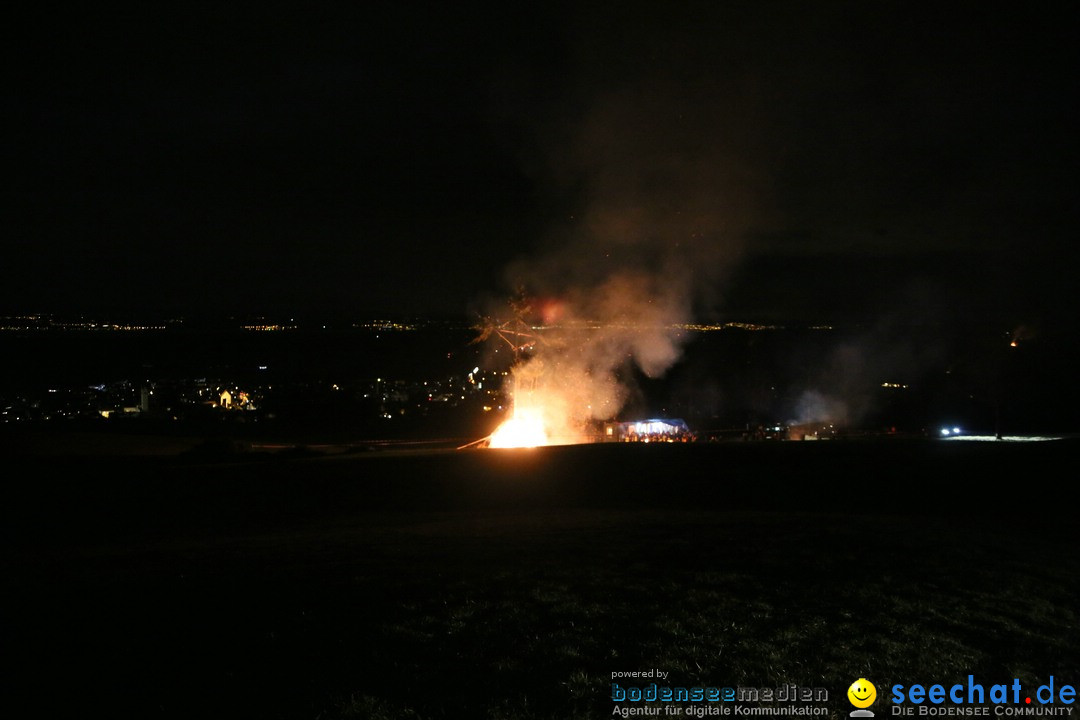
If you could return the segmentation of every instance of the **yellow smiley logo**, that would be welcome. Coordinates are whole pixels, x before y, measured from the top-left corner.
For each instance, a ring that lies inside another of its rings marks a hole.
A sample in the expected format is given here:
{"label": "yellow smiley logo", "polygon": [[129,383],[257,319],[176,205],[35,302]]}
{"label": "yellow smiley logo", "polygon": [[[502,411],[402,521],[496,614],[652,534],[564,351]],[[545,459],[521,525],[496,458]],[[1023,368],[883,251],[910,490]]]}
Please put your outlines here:
{"label": "yellow smiley logo", "polygon": [[849,688],[847,694],[850,702],[857,708],[866,708],[873,704],[876,699],[876,688],[872,683],[864,678],[858,678]]}

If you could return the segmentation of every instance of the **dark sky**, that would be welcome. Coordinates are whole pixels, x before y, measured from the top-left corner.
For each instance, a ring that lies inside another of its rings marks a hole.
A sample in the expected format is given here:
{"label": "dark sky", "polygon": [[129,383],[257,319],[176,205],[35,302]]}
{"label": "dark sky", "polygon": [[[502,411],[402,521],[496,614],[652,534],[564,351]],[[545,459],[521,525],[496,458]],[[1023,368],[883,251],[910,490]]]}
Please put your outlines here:
{"label": "dark sky", "polygon": [[1063,4],[949,4],[948,10],[905,2],[713,3],[506,3],[496,11],[467,4],[356,3],[351,13],[267,4],[257,9],[97,6],[81,15],[41,11],[9,18],[4,106],[4,259],[0,268],[0,311],[338,313],[360,317],[404,313],[464,314],[483,298],[507,294],[520,268],[599,262],[637,242],[655,243],[710,267],[698,303],[700,316],[823,319],[890,313],[905,308],[1031,323],[1070,318],[1077,258],[1076,27]]}

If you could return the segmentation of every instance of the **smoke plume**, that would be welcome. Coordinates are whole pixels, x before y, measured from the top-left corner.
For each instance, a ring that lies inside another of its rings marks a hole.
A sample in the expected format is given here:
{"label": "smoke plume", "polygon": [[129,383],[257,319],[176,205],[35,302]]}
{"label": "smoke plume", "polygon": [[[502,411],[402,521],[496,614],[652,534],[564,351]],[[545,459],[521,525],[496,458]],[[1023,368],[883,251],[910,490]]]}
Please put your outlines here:
{"label": "smoke plume", "polygon": [[573,441],[589,421],[616,417],[631,391],[634,368],[649,377],[660,377],[678,361],[688,334],[685,327],[701,312],[712,312],[722,300],[722,281],[741,252],[744,231],[756,206],[761,184],[747,169],[751,164],[734,150],[731,114],[714,103],[695,103],[647,83],[635,90],[624,90],[593,99],[589,111],[570,133],[555,134],[567,140],[551,150],[552,168],[548,181],[568,200],[569,211],[552,228],[541,251],[519,259],[507,271],[507,284],[527,300],[517,306],[523,341],[512,378],[516,409],[539,413],[552,434]]}

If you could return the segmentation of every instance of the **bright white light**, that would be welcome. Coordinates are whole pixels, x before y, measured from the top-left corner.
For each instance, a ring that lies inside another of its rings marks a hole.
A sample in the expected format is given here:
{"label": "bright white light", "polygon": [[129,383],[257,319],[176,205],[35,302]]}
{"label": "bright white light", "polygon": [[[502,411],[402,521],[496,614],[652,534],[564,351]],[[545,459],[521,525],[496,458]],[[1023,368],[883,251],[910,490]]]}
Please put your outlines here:
{"label": "bright white light", "polygon": [[950,430],[947,428],[942,428],[940,433],[944,436],[946,436],[950,435]]}
{"label": "bright white light", "polygon": [[961,431],[960,428],[956,427],[955,426],[952,430],[953,434],[960,434]]}
{"label": "bright white light", "polygon": [[994,435],[965,435],[947,438],[951,441],[966,442],[1038,442],[1058,440],[1063,438],[1059,436],[1008,436],[998,437]]}

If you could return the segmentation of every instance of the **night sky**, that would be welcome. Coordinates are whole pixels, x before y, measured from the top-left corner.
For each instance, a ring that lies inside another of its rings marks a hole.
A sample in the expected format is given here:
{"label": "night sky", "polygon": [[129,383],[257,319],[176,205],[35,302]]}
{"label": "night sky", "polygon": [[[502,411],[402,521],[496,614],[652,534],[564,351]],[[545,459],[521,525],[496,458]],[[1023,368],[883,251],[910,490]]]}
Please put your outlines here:
{"label": "night sky", "polygon": [[1035,324],[1071,320],[1077,259],[1076,36],[1067,4],[948,4],[948,8],[889,2],[605,3],[504,3],[496,10],[463,4],[355,3],[349,12],[272,5],[238,8],[94,6],[80,15],[41,10],[9,18],[4,86],[4,259],[0,267],[0,312],[204,312],[464,315],[547,272],[587,282],[603,276],[607,262],[654,268],[657,256],[693,265],[696,317],[828,321],[909,313]]}

